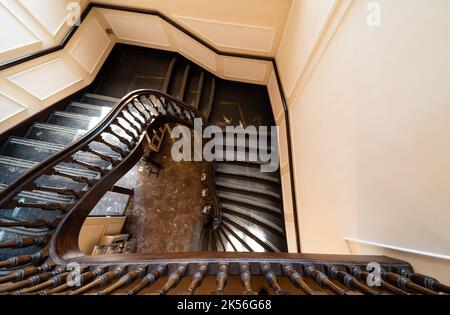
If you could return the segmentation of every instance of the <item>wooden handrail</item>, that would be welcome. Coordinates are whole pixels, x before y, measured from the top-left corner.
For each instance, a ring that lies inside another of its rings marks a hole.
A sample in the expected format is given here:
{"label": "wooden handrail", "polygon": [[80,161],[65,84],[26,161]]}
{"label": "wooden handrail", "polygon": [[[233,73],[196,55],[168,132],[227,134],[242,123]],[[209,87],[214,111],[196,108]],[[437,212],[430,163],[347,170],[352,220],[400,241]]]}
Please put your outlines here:
{"label": "wooden handrail", "polygon": [[[272,63],[277,84],[280,92],[286,127],[286,134],[290,136],[290,124],[288,106],[277,65],[276,61],[274,57],[256,55],[222,51],[201,38],[169,17],[159,11],[134,7],[91,2],[82,13],[80,20],[83,22],[92,9],[96,8],[123,11],[143,14],[157,16],[178,30],[210,50],[219,55],[224,56],[250,59],[267,61]],[[0,71],[63,49],[75,33],[80,26],[74,25],[60,43],[60,44],[34,53],[0,64]],[[292,197],[295,231],[295,235],[297,247],[297,251],[300,252],[300,238],[298,222],[295,182],[291,137],[287,136],[288,158],[290,170],[290,190]]]}

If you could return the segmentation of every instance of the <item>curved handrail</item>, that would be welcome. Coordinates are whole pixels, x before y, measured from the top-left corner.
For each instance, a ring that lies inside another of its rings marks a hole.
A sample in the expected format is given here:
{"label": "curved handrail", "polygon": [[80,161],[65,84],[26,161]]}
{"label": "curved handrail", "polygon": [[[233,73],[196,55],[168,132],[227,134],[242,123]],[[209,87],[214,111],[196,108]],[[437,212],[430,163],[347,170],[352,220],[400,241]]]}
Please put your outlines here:
{"label": "curved handrail", "polygon": [[[35,181],[42,175],[56,175],[53,168],[59,163],[69,161],[76,152],[85,150],[111,162],[111,169],[103,170],[100,174],[100,179],[89,180],[83,179],[90,187],[73,203],[69,204],[68,212],[57,228],[52,238],[51,245],[52,252],[56,255],[63,253],[78,251],[78,237],[79,229],[75,232],[74,227],[84,223],[83,216],[87,217],[86,211],[94,206],[98,202],[98,198],[93,197],[102,195],[140,159],[143,154],[144,136],[147,132],[154,132],[166,123],[175,122],[193,128],[193,118],[202,118],[203,126],[207,126],[207,122],[197,110],[164,93],[154,90],[141,89],[132,92],[123,97],[120,101],[101,121],[97,126],[67,147],[49,157],[34,167],[22,177],[16,180],[0,193],[0,208],[6,208],[17,205],[17,200],[13,199],[22,191],[36,189]],[[216,223],[220,217],[220,209],[213,179],[213,168],[210,162],[204,161],[206,165],[207,177],[207,186],[211,196],[212,210],[211,217]],[[120,159],[109,158],[89,149],[92,142],[101,142],[120,154]],[[102,138],[103,133],[112,135],[128,148],[127,152],[113,146]],[[113,131],[112,125],[118,126],[128,137],[121,136]],[[129,127],[128,131],[119,120],[124,120]],[[70,234],[66,229],[70,222]],[[75,180],[80,180],[80,178],[71,178]],[[74,218],[78,219],[75,224]],[[58,240],[59,235],[62,239]]]}

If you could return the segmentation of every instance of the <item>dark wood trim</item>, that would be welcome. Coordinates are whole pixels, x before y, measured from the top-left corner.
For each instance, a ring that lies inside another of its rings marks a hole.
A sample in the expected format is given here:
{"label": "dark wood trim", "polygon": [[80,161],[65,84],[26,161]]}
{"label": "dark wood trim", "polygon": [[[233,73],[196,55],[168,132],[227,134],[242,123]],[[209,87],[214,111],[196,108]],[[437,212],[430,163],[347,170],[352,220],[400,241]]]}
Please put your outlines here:
{"label": "dark wood trim", "polygon": [[[291,191],[293,203],[297,248],[298,252],[301,252],[300,243],[299,229],[298,225],[297,200],[295,189],[295,180],[293,164],[291,138],[289,116],[287,103],[282,85],[280,76],[275,58],[267,56],[254,55],[239,53],[225,52],[218,49],[159,11],[155,10],[136,8],[125,6],[113,5],[91,2],[86,8],[82,14],[81,19],[82,23],[86,17],[94,7],[95,8],[118,10],[157,16],[177,29],[190,37],[217,54],[223,56],[243,58],[267,61],[272,62],[275,73],[282,100],[286,125],[287,138],[288,142],[288,149],[290,172]],[[0,71],[7,69],[20,64],[63,49],[79,27],[75,25],[70,30],[59,45],[46,49],[0,64]]]}

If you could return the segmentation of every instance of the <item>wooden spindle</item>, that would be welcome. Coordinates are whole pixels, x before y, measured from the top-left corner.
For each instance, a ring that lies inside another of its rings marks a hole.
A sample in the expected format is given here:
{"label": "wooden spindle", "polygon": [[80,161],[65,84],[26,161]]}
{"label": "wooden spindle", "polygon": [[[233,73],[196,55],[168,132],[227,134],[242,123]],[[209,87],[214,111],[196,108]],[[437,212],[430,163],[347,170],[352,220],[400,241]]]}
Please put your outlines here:
{"label": "wooden spindle", "polygon": [[49,270],[51,265],[47,264],[43,264],[43,265],[36,267],[30,267],[22,269],[12,272],[7,275],[0,277],[0,284],[9,282],[13,282],[22,280],[36,274],[45,272]]}
{"label": "wooden spindle", "polygon": [[329,274],[332,278],[333,279],[337,280],[344,284],[344,285],[350,289],[355,289],[365,294],[372,295],[380,295],[380,292],[373,289],[363,283],[359,281],[352,275],[351,275],[344,271],[340,270],[336,267],[331,265],[328,269]]}
{"label": "wooden spindle", "polygon": [[53,202],[43,203],[36,203],[28,202],[21,200],[15,200],[14,203],[15,203],[14,207],[31,208],[40,209],[50,211],[55,211],[59,210],[64,211],[68,211],[70,204],[57,203]]}
{"label": "wooden spindle", "polygon": [[[91,271],[85,272],[80,275],[80,285],[82,285],[86,283],[88,283],[94,279],[98,276],[102,274],[106,271],[106,268],[96,268]],[[65,283],[54,288],[40,291],[38,294],[43,295],[51,295],[56,294],[67,291],[68,290],[72,288],[72,284],[65,282],[67,283]]]}
{"label": "wooden spindle", "polygon": [[51,226],[51,223],[41,219],[35,219],[37,220],[21,221],[1,221],[0,223],[0,227],[16,227],[33,228]]}
{"label": "wooden spindle", "polygon": [[110,143],[103,139],[102,134],[95,139],[95,141],[101,143],[109,148],[113,151],[119,154],[122,158],[126,156],[127,154],[128,153],[121,148],[117,146]]}
{"label": "wooden spindle", "polygon": [[93,171],[98,172],[103,175],[107,172],[107,170],[103,168],[93,164],[88,163],[78,160],[73,156],[66,158],[66,162],[71,163],[77,164],[86,168]]}
{"label": "wooden spindle", "polygon": [[98,293],[98,295],[107,295],[122,287],[128,286],[129,284],[137,278],[143,276],[146,270],[146,267],[139,267],[134,270],[129,272],[125,275],[123,276],[117,281],[108,287]]}
{"label": "wooden spindle", "polygon": [[145,288],[152,285],[164,272],[165,270],[165,266],[161,265],[159,265],[145,276],[137,285],[130,290],[128,291],[128,295],[136,295]]}
{"label": "wooden spindle", "polygon": [[312,266],[306,266],[305,270],[307,275],[311,278],[315,280],[315,282],[322,286],[324,286],[331,290],[333,292],[338,295],[347,295],[347,291],[342,289],[331,281],[324,273],[316,269]]}
{"label": "wooden spindle", "polygon": [[413,291],[421,294],[428,295],[437,295],[440,294],[436,292],[427,288],[421,286],[415,283],[408,278],[397,274],[396,273],[383,271],[381,274],[383,278],[394,284],[401,289],[407,291]]}
{"label": "wooden spindle", "polygon": [[[411,294],[394,286],[382,279],[380,279],[380,283],[382,288],[392,293],[399,295],[409,295]],[[350,267],[351,272],[358,280],[363,281],[367,283],[367,280],[370,274],[370,273],[366,271],[362,271],[360,268],[356,267]]]}
{"label": "wooden spindle", "polygon": [[225,264],[219,264],[219,270],[216,277],[216,282],[217,288],[213,291],[212,292],[213,295],[223,295],[224,293],[223,291],[225,286],[226,286],[228,278],[228,264],[223,263]]}
{"label": "wooden spindle", "polygon": [[[121,120],[117,120],[116,123],[117,127],[118,127],[135,142],[136,142],[140,139],[139,138],[135,133],[136,131],[131,126],[128,122],[126,123],[130,126],[125,126],[119,121]],[[132,131],[128,129],[132,129],[134,131]],[[121,118],[123,119],[124,118],[120,117]]]}
{"label": "wooden spindle", "polygon": [[51,238],[51,234],[46,234],[42,236],[20,238],[13,240],[2,242],[0,242],[0,249],[11,248],[20,248],[27,247],[35,245],[36,246],[40,246],[46,244]]}
{"label": "wooden spindle", "polygon": [[308,286],[304,280],[301,274],[296,271],[292,265],[288,264],[284,264],[283,266],[283,270],[284,274],[288,277],[293,285],[300,288],[308,295],[321,295],[326,294],[323,292],[315,291]]}
{"label": "wooden spindle", "polygon": [[69,292],[69,295],[80,295],[88,292],[96,288],[101,288],[103,287],[110,282],[116,279],[122,275],[126,267],[122,266],[116,268],[112,271],[107,272],[95,278],[95,280],[86,285],[83,286],[78,289]]}
{"label": "wooden spindle", "polygon": [[54,171],[54,175],[55,175],[67,178],[80,183],[85,183],[89,185],[90,186],[94,186],[98,180],[89,178],[82,176],[77,176],[61,172],[62,171],[56,170]]}
{"label": "wooden spindle", "polygon": [[30,255],[24,255],[11,257],[6,260],[2,261],[0,261],[0,268],[8,268],[15,267],[27,264],[36,262],[48,257],[48,250],[46,249],[41,251],[40,251]]}
{"label": "wooden spindle", "polygon": [[175,271],[170,274],[167,281],[163,287],[155,292],[156,295],[163,295],[167,294],[167,292],[176,286],[180,281],[183,276],[184,276],[187,269],[187,265],[186,264],[182,264],[177,267]]}
{"label": "wooden spindle", "polygon": [[425,275],[411,272],[410,271],[402,270],[401,273],[404,276],[408,278],[413,282],[419,285],[428,289],[436,291],[445,293],[450,294],[450,286],[445,285],[440,282],[436,279]]}
{"label": "wooden spindle", "polygon": [[36,184],[35,190],[36,189],[38,190],[52,192],[64,195],[68,195],[68,196],[72,195],[78,197],[76,198],[81,198],[84,194],[86,192],[82,191],[78,191],[74,189],[61,187],[50,187]]}
{"label": "wooden spindle", "polygon": [[192,277],[192,281],[187,291],[188,295],[193,295],[196,289],[202,284],[203,280],[208,268],[208,264],[207,263],[203,263],[198,265],[198,270],[194,273]]}
{"label": "wooden spindle", "polygon": [[69,272],[64,272],[64,273],[51,277],[51,278],[44,282],[31,287],[12,292],[11,294],[15,295],[19,295],[28,294],[46,289],[47,288],[53,288],[60,285],[62,282],[66,280],[66,279],[69,274]]}
{"label": "wooden spindle", "polygon": [[257,292],[253,291],[252,286],[252,279],[248,263],[241,263],[240,266],[240,277],[241,283],[244,288],[244,295],[257,295]]}
{"label": "wooden spindle", "polygon": [[46,272],[42,273],[32,276],[27,279],[20,281],[17,282],[9,286],[4,287],[0,289],[0,293],[2,293],[14,291],[25,287],[34,286],[44,281],[47,281],[49,278],[62,273],[65,271],[65,267],[59,266],[54,269],[54,270],[50,272]]}
{"label": "wooden spindle", "polygon": [[85,152],[92,154],[100,158],[101,159],[111,163],[113,166],[117,165],[120,161],[108,155],[96,151],[92,149],[88,146],[85,147]]}
{"label": "wooden spindle", "polygon": [[267,281],[272,289],[274,289],[276,295],[285,295],[289,294],[289,293],[281,289],[280,285],[278,283],[277,278],[275,274],[271,269],[271,267],[269,263],[261,263],[260,265],[263,273]]}

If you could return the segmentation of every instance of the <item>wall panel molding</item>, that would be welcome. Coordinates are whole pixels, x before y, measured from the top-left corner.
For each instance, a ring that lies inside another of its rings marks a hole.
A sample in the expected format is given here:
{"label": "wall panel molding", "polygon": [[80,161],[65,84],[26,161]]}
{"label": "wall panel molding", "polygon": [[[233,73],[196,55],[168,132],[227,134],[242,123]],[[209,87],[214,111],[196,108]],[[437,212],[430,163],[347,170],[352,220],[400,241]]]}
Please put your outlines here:
{"label": "wall panel molding", "polygon": [[82,34],[77,40],[70,52],[71,56],[89,73],[93,73],[96,68],[99,64],[108,48],[111,42],[109,37],[99,23],[95,17],[89,22]]}
{"label": "wall panel molding", "polygon": [[203,19],[184,16],[174,16],[182,22],[183,24],[204,37],[214,45],[220,48],[226,48],[254,51],[264,53],[270,53],[272,50],[276,32],[276,29],[272,28],[253,25],[246,25],[220,21]]}
{"label": "wall panel molding", "polygon": [[159,18],[155,16],[148,16],[140,14],[127,15],[114,13],[107,13],[103,15],[109,23],[116,36],[121,40],[137,42],[163,47],[169,47],[170,45],[164,29]]}
{"label": "wall panel molding", "polygon": [[256,81],[264,81],[266,77],[268,66],[266,63],[250,60],[241,59],[237,58],[229,58],[225,57],[223,61],[224,69],[224,75],[231,78],[238,79],[244,79]]}
{"label": "wall panel molding", "polygon": [[8,77],[8,80],[35,97],[42,101],[62,91],[83,80],[78,74],[71,70],[63,58],[57,58],[48,62],[31,68]]}
{"label": "wall panel molding", "polygon": [[18,101],[9,96],[4,93],[0,92],[0,102],[1,106],[0,117],[0,124],[21,113],[27,110],[27,106],[24,105]]}

